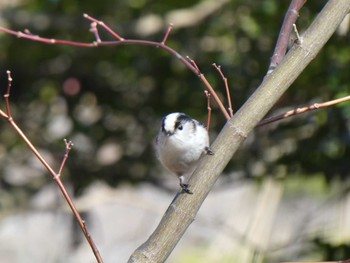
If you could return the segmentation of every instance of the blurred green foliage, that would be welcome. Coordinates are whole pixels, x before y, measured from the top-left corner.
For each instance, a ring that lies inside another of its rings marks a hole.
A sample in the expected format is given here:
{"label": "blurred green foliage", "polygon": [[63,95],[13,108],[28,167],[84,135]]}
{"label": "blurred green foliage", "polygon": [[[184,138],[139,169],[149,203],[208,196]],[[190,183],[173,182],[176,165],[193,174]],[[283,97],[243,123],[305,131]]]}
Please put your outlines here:
{"label": "blurred green foliage", "polygon": [[[85,48],[57,45],[49,45],[21,39],[0,33],[0,88],[2,95],[6,89],[6,70],[11,69],[14,78],[11,100],[14,118],[33,143],[37,146],[54,166],[58,168],[64,151],[63,137],[72,140],[75,145],[64,172],[64,179],[73,182],[74,189],[77,194],[94,180],[103,180],[114,186],[124,182],[136,183],[146,181],[161,184],[163,170],[158,164],[153,151],[153,141],[163,115],[176,111],[184,112],[206,123],[206,101],[200,80],[175,58],[161,50],[144,46],[132,46]],[[231,0],[202,20],[192,26],[179,28],[175,25],[167,44],[184,56],[188,55],[194,59],[220,95],[224,98],[224,85],[219,75],[211,65],[214,61],[221,66],[229,80],[234,108],[236,111],[258,86],[266,72],[269,62],[289,1],[266,0],[262,1],[251,1]],[[346,181],[349,176],[350,138],[350,110],[348,102],[331,108],[309,113],[257,129],[228,166],[225,172],[239,171],[247,178],[263,178],[267,176],[287,177],[291,174],[322,177],[329,182],[336,178]],[[17,31],[27,28],[33,33],[44,37],[89,42],[95,40],[89,30],[89,21],[83,18],[83,12],[103,21],[125,38],[135,38],[159,41],[163,38],[167,25],[154,33],[146,36],[136,30],[142,18],[153,15],[163,19],[172,11],[197,5],[199,1],[149,1],[145,0],[101,1],[28,0],[1,10],[1,25]],[[272,112],[280,112],[292,108],[349,95],[350,35],[348,31],[345,35],[335,34],[322,51],[281,99]],[[49,177],[37,176],[45,173],[23,143],[4,120],[0,125],[0,186],[6,194],[21,189],[37,190],[49,181]],[[297,23],[300,33],[311,23],[326,1],[309,1],[302,10]],[[213,140],[226,121],[213,102],[211,134]],[[108,34],[100,33],[104,40],[113,40]]]}

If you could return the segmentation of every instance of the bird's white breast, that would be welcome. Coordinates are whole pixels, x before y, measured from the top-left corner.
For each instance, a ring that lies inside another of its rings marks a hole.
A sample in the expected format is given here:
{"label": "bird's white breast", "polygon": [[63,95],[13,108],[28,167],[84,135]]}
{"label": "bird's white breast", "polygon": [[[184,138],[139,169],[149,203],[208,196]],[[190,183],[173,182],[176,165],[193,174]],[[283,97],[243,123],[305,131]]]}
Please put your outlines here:
{"label": "bird's white breast", "polygon": [[188,174],[193,172],[199,159],[209,145],[209,141],[208,134],[205,128],[201,125],[197,125],[195,133],[189,133],[185,134],[181,133],[176,133],[170,136],[160,136],[158,139],[157,151],[158,157],[161,163],[168,169],[174,173],[178,175]]}

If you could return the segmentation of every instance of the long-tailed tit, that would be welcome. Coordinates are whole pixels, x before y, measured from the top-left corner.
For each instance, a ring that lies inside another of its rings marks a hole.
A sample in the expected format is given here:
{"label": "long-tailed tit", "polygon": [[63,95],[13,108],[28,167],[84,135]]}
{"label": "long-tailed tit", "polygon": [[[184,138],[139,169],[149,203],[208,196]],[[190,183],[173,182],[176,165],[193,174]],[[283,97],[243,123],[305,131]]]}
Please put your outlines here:
{"label": "long-tailed tit", "polygon": [[209,138],[207,130],[203,124],[183,113],[174,112],[168,115],[163,118],[161,127],[156,139],[156,148],[157,156],[163,166],[178,176],[182,190],[188,194],[192,194],[187,183],[185,183],[185,176],[187,178],[193,173],[202,154],[214,155],[213,154],[209,147]]}

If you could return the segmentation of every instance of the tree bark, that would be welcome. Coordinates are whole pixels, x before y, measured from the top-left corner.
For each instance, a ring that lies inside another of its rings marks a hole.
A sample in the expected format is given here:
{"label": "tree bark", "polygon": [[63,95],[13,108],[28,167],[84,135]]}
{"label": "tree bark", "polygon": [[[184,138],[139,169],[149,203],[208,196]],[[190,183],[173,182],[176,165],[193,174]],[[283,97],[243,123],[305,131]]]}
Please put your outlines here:
{"label": "tree bark", "polygon": [[159,262],[164,262],[168,257],[188,227],[193,221],[200,207],[219,176],[238,148],[257,124],[266,114],[276,102],[315,57],[331,36],[335,31],[345,16],[350,10],[350,0],[330,0],[301,37],[301,43],[295,44],[275,70],[268,76],[264,80],[260,86],[235,115],[232,119],[228,121],[211,147],[215,155],[211,156],[203,156],[199,164],[190,181],[191,189],[194,193],[193,195],[183,194],[177,195],[167,210],[158,226],[146,242],[134,251],[128,262],[133,263],[138,262],[150,262],[154,263]]}

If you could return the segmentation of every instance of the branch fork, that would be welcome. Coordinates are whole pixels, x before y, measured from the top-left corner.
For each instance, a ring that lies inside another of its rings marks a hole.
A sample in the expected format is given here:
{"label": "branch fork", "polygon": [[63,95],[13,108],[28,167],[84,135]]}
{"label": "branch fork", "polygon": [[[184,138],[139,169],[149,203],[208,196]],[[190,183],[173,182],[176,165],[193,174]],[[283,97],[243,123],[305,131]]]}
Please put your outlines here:
{"label": "branch fork", "polygon": [[101,256],[93,240],[86,227],[85,222],[81,217],[64,185],[61,180],[60,176],[69,156],[69,154],[74,144],[70,141],[64,140],[66,148],[66,151],[62,161],[59,169],[57,174],[54,170],[42,156],[36,148],[27,137],[24,133],[18,126],[13,119],[11,114],[9,98],[13,80],[10,72],[8,69],[7,73],[8,79],[8,84],[5,96],[4,94],[6,113],[0,109],[0,116],[5,119],[7,119],[9,123],[12,127],[24,141],[33,153],[48,171],[51,175],[60,189],[63,195],[71,209],[73,214],[90,246],[96,258],[97,262],[102,263],[103,261]]}

